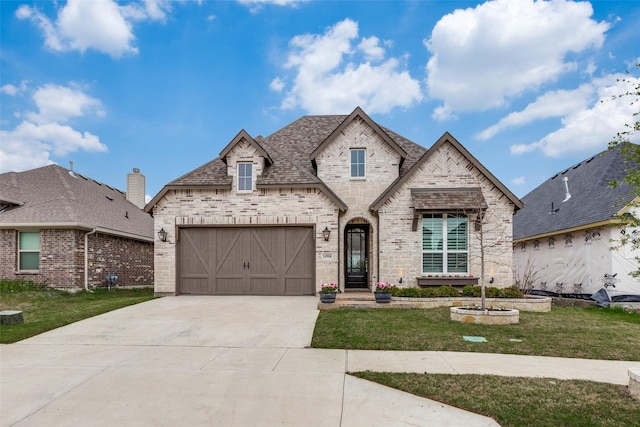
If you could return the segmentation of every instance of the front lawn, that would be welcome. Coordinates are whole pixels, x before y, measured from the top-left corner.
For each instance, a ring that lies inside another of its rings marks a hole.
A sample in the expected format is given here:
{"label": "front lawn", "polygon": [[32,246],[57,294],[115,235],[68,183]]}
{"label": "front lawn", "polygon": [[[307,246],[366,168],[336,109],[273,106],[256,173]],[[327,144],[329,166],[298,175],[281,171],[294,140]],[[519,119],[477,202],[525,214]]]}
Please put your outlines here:
{"label": "front lawn", "polygon": [[[342,309],[321,311],[317,320],[312,343],[312,347],[327,348],[382,350],[480,352],[614,360],[640,360],[640,314],[617,309],[562,307],[553,307],[551,312],[543,313],[520,312],[520,321],[519,325],[498,326],[470,324],[450,321],[448,307],[432,309]],[[464,341],[462,336],[483,336],[488,341],[481,343]]]}
{"label": "front lawn", "polygon": [[0,343],[4,344],[11,343],[93,316],[154,298],[153,288],[133,289],[97,289],[92,292],[81,291],[73,294],[65,291],[57,290],[30,282],[0,281],[0,310],[23,310],[24,323],[17,325],[0,325]]}
{"label": "front lawn", "polygon": [[504,427],[518,427],[522,426],[535,427],[560,426],[601,427],[599,426],[623,427],[640,426],[640,402],[632,397],[625,386],[578,380],[561,380],[545,378],[517,378],[482,375],[463,375],[388,373],[377,373],[368,371],[353,374],[356,376],[473,412],[491,417]]}

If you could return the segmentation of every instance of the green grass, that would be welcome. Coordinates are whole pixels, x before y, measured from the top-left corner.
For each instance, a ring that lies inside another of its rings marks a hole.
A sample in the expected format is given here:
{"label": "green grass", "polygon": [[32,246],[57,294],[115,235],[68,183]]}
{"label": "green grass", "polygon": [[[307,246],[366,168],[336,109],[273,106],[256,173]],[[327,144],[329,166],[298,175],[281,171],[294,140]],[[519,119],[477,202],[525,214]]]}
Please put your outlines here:
{"label": "green grass", "polygon": [[92,292],[81,291],[73,294],[65,291],[56,290],[30,282],[8,281],[0,281],[0,310],[23,310],[24,323],[17,325],[0,325],[0,343],[5,344],[15,342],[83,319],[154,298],[152,288],[138,289],[112,289],[109,293],[108,289],[97,289]]}
{"label": "green grass", "polygon": [[378,373],[366,371],[353,374],[356,376],[473,412],[491,417],[504,427],[521,427],[573,426],[580,427],[598,426],[625,427],[640,426],[640,402],[632,397],[625,386],[578,380],[562,380],[543,378],[516,378],[480,375],[444,375],[393,373]]}
{"label": "green grass", "polygon": [[[325,348],[422,351],[452,351],[498,353],[612,360],[640,360],[640,314],[617,309],[565,307],[553,307],[551,312],[543,313],[520,312],[520,324],[501,326],[469,324],[449,320],[449,307],[432,309],[342,309],[321,311],[317,321],[312,342],[312,347]],[[462,336],[484,336],[489,342],[479,343],[464,341]]]}

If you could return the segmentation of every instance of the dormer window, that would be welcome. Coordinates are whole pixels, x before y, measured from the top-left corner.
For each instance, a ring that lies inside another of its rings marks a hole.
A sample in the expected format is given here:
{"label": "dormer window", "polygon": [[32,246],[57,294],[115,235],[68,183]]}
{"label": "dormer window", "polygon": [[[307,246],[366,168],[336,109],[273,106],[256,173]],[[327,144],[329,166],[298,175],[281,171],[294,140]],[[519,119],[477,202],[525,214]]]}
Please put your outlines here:
{"label": "dormer window", "polygon": [[366,149],[350,149],[351,161],[351,178],[365,178],[365,157]]}
{"label": "dormer window", "polygon": [[244,162],[240,163],[237,163],[237,188],[239,192],[249,192],[253,191],[252,174],[252,168],[253,164],[249,162]]}

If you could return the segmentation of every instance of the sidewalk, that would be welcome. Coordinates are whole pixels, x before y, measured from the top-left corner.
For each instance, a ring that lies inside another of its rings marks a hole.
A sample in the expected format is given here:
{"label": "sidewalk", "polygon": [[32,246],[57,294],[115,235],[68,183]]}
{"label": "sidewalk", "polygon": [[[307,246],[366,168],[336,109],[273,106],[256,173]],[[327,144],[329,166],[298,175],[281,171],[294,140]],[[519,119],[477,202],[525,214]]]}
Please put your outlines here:
{"label": "sidewalk", "polygon": [[577,359],[553,357],[484,353],[425,351],[381,351],[347,350],[347,372],[354,372],[368,370],[376,371],[454,374],[471,374],[528,377],[546,377],[560,379],[578,379],[622,385],[627,385],[629,381],[628,368],[640,368],[640,361],[620,361]]}

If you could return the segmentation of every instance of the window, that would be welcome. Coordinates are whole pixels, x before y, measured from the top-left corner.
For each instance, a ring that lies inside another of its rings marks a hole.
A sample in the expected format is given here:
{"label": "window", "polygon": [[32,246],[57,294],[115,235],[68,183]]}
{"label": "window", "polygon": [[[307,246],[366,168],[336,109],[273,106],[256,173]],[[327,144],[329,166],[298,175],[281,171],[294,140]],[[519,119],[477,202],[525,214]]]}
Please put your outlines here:
{"label": "window", "polygon": [[351,178],[365,178],[365,155],[366,149],[351,149],[350,154],[351,152]]}
{"label": "window", "polygon": [[423,273],[468,273],[468,221],[466,216],[461,214],[423,214]]}
{"label": "window", "polygon": [[40,232],[19,232],[19,270],[39,270],[40,239]]}
{"label": "window", "polygon": [[238,191],[242,191],[247,192],[253,191],[252,180],[252,163],[237,163],[237,185]]}

